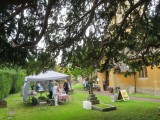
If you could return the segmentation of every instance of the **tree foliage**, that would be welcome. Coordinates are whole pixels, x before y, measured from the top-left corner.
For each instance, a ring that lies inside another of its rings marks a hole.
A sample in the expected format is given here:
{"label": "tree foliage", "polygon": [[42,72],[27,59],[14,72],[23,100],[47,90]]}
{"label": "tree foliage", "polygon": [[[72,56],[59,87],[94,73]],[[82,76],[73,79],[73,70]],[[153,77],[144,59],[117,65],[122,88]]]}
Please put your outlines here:
{"label": "tree foliage", "polygon": [[[12,1],[8,0],[2,0],[0,12],[0,53],[1,55],[0,62],[8,64],[16,64],[24,66],[27,61],[40,59],[44,63],[42,68],[50,66],[55,63],[55,59],[60,53],[62,50],[62,63],[65,64],[71,62],[76,65],[78,64],[85,68],[91,65],[99,67],[103,70],[113,68],[120,60],[127,64],[132,65],[134,59],[135,64],[139,63],[141,65],[151,65],[155,64],[158,65],[160,60],[159,55],[160,39],[160,25],[159,21],[160,9],[160,0],[16,0]],[[43,48],[38,48],[37,44],[42,40],[45,47]],[[99,64],[101,60],[104,60],[103,64]]]}

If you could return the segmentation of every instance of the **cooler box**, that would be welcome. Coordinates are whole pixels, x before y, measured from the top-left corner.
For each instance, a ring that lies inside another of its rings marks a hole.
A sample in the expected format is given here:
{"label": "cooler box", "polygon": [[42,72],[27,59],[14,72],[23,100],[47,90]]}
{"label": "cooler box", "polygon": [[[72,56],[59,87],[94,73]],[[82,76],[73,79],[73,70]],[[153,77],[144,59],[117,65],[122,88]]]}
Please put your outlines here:
{"label": "cooler box", "polygon": [[88,110],[92,109],[92,103],[89,101],[83,101],[83,107],[84,109],[88,109]]}

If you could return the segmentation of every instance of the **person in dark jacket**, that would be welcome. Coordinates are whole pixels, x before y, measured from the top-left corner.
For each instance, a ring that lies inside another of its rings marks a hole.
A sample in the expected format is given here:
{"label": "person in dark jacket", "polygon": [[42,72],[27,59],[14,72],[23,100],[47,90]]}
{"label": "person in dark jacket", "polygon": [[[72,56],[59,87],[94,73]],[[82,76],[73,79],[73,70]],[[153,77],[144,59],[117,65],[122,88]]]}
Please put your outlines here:
{"label": "person in dark jacket", "polygon": [[53,89],[54,85],[52,80],[49,80],[48,86],[49,96],[48,95],[49,99],[52,99],[53,91]]}
{"label": "person in dark jacket", "polygon": [[65,80],[63,86],[64,90],[66,93],[67,95],[69,90],[68,82],[69,81]]}

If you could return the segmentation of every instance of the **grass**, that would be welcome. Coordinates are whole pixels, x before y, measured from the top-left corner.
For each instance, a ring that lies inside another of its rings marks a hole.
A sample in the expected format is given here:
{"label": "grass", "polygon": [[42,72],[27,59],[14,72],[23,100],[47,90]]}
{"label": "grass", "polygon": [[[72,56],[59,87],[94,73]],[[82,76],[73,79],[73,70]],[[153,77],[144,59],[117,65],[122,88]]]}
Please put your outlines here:
{"label": "grass", "polygon": [[[22,97],[18,94],[9,95],[5,100],[7,101],[9,107],[0,109],[0,120],[8,120],[6,119],[15,120],[156,120],[160,119],[160,115],[157,115],[158,110],[157,109],[160,105],[160,103],[156,102],[150,102],[142,101],[130,100],[125,102],[121,100],[113,103],[111,102],[111,98],[108,96],[96,95],[100,101],[101,103],[113,105],[117,107],[117,110],[106,112],[102,112],[94,110],[89,110],[83,109],[83,101],[87,99],[88,95],[87,92],[75,91],[73,95],[69,95],[69,102],[65,104],[57,106],[50,106],[45,110],[46,109],[41,109],[40,110],[38,106],[31,107],[33,106],[25,106],[22,101]],[[73,88],[76,89],[76,87]]]}
{"label": "grass", "polygon": [[156,99],[160,99],[160,96],[156,96],[158,95],[154,96],[156,95],[146,94],[135,93],[133,94],[129,94],[129,96],[131,96],[143,98],[147,98]]}
{"label": "grass", "polygon": [[73,85],[73,89],[79,90],[83,90],[84,88],[83,89],[83,84],[79,83],[77,83]]}

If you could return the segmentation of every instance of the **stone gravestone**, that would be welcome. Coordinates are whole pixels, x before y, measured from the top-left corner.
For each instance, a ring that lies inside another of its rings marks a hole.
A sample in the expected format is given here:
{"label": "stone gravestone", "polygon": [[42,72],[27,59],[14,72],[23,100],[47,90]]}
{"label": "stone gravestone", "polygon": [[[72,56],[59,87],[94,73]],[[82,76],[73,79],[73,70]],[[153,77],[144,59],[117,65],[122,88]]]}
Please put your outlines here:
{"label": "stone gravestone", "polygon": [[99,100],[97,100],[97,96],[96,98],[94,93],[93,95],[93,85],[94,81],[90,80],[89,83],[89,95],[87,99],[89,101],[93,104],[91,105],[95,104],[99,104]]}
{"label": "stone gravestone", "polygon": [[0,100],[0,108],[6,108],[7,106],[7,101],[3,100]]}

